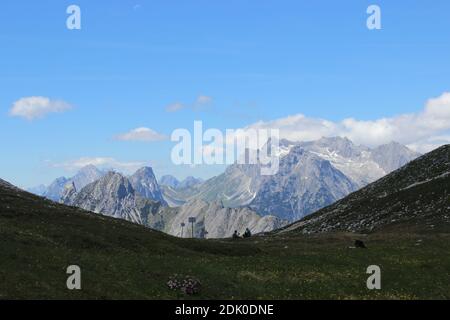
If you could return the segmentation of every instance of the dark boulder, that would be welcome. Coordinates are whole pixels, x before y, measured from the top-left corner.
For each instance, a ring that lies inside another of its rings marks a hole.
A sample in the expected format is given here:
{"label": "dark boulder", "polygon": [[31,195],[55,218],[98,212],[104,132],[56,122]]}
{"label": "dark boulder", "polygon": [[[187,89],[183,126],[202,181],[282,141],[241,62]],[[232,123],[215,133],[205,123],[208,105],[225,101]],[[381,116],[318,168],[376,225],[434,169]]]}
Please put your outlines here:
{"label": "dark boulder", "polygon": [[364,243],[363,241],[359,240],[355,240],[354,246],[357,248],[365,248],[363,249],[367,248]]}

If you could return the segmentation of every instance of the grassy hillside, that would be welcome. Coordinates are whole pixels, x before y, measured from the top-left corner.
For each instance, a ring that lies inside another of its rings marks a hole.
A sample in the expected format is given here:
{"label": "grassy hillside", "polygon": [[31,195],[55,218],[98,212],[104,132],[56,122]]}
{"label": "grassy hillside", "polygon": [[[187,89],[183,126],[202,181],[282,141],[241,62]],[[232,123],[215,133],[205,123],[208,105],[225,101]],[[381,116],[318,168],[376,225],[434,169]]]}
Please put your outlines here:
{"label": "grassy hillside", "polygon": [[[377,299],[381,298],[396,299],[450,299],[449,273],[450,269],[450,239],[448,226],[393,225],[390,229],[367,236],[340,233],[324,235],[306,236],[299,234],[252,238],[248,240],[201,240],[179,239],[126,222],[96,215],[53,203],[24,192],[6,187],[0,187],[0,299],[36,298],[41,299],[168,299],[188,298],[211,299],[336,299]],[[197,296],[189,296],[167,289],[166,282],[173,274],[192,275],[202,282],[202,290]],[[382,291],[370,291],[366,289],[366,267],[377,263],[382,269]],[[82,291],[70,291],[66,289],[66,266],[78,264],[82,270]],[[350,249],[355,238],[363,239],[369,249]]]}

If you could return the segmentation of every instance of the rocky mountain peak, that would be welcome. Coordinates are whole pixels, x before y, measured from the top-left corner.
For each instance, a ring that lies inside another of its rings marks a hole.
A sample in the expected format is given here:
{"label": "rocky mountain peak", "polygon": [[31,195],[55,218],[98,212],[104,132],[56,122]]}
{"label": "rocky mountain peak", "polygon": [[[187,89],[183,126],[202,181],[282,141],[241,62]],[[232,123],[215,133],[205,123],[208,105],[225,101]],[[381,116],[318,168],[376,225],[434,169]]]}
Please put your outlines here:
{"label": "rocky mountain peak", "polygon": [[372,156],[375,161],[388,173],[393,171],[400,167],[406,163],[420,156],[420,154],[411,150],[405,146],[399,143],[395,142],[390,142],[390,143],[378,146],[372,150]]}
{"label": "rocky mountain peak", "polygon": [[123,199],[130,195],[134,195],[135,191],[132,185],[128,179],[120,173],[114,172],[108,172],[104,177],[93,183],[98,189],[108,190],[109,196],[115,196],[119,199]]}
{"label": "rocky mountain peak", "polygon": [[360,156],[363,151],[367,151],[369,148],[357,146],[350,140],[346,137],[324,137],[312,143],[314,145],[320,148],[325,148],[331,151],[336,153],[342,157],[351,158]]}
{"label": "rocky mountain peak", "polygon": [[163,176],[162,176],[159,182],[160,185],[167,186],[173,188],[177,188],[179,184],[180,183],[178,179],[171,175],[165,175]]}
{"label": "rocky mountain peak", "polygon": [[95,166],[91,164],[89,164],[81,168],[78,172],[81,173],[94,173],[99,172],[99,169]]}
{"label": "rocky mountain peak", "polygon": [[280,218],[293,221],[310,213],[343,197],[357,188],[355,184],[339,170],[332,166],[331,162],[324,159],[313,153],[306,150],[300,145],[291,147],[291,150],[285,157],[281,158],[278,173],[272,176],[263,177],[255,197],[250,204],[250,207],[258,213],[266,215],[274,215]]}
{"label": "rocky mountain peak", "polygon": [[141,196],[148,199],[152,200],[157,201],[165,205],[167,204],[163,198],[158,182],[151,167],[143,167],[136,171],[133,175],[128,178],[135,191]]}
{"label": "rocky mountain peak", "polygon": [[133,174],[137,176],[142,176],[154,178],[154,173],[152,168],[147,166],[139,169]]}
{"label": "rocky mountain peak", "polygon": [[160,206],[159,203],[140,197],[136,192],[128,178],[117,172],[109,172],[98,180],[86,186],[78,192],[74,192],[74,189],[69,187],[66,192],[66,204],[76,206],[91,211],[141,224],[146,224],[149,215],[157,211]]}
{"label": "rocky mountain peak", "polygon": [[77,189],[80,190],[85,186],[88,184],[93,182],[101,178],[104,174],[103,172],[93,165],[88,165],[83,167],[78,171],[76,175],[71,178],[70,181],[73,181]]}

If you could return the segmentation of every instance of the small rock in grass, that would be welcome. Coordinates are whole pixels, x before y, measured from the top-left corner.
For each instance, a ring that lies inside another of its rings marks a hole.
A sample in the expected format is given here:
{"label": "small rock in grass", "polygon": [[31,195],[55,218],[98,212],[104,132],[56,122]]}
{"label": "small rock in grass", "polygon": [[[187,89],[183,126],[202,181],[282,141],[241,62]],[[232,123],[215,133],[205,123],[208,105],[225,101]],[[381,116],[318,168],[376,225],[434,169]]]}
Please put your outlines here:
{"label": "small rock in grass", "polygon": [[364,243],[363,241],[359,240],[355,240],[355,243],[354,244],[356,248],[367,248]]}

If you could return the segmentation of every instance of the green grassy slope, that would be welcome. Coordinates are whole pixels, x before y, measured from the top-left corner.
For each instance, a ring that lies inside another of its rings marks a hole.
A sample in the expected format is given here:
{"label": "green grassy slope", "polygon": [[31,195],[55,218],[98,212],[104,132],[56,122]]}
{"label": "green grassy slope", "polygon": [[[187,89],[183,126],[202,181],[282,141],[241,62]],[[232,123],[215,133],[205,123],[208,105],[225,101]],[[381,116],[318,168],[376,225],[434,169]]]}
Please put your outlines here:
{"label": "green grassy slope", "polygon": [[[254,237],[248,240],[201,240],[179,239],[126,222],[83,212],[77,209],[58,205],[21,191],[0,187],[0,299],[20,299],[24,298],[51,299],[169,299],[188,298],[211,299],[307,299],[311,298],[368,299],[402,299],[429,298],[450,299],[450,276],[449,231],[446,225],[433,228],[402,225],[395,225],[385,232],[372,234],[368,236],[344,234],[305,236],[300,234],[265,237]],[[193,297],[169,290],[166,286],[167,279],[174,274],[192,275],[202,282],[202,292]],[[370,291],[366,289],[366,267],[377,263],[382,269],[382,291]],[[66,287],[66,267],[72,264],[80,265],[82,272],[82,291],[69,291]],[[368,246],[367,250],[349,248],[356,237],[362,238]]]}

